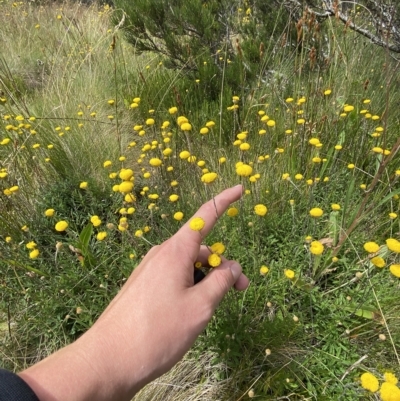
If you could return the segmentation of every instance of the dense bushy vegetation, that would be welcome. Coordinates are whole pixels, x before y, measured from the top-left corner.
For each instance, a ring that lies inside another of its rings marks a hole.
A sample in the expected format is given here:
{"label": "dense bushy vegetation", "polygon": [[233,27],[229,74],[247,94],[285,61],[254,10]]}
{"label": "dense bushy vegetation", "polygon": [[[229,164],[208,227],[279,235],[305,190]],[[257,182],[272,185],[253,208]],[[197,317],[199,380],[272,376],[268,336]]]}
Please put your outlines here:
{"label": "dense bushy vegetation", "polygon": [[[38,5],[28,2],[1,1],[2,47],[0,61],[0,264],[1,268],[0,325],[3,366],[17,371],[71,341],[89,328],[151,246],[162,242],[179,229],[200,204],[228,186],[243,183],[245,194],[221,219],[205,244],[224,243],[227,257],[238,259],[252,284],[244,294],[230,293],[188,357],[164,378],[177,386],[148,385],[135,399],[239,399],[244,397],[306,399],[389,399],[381,383],[392,383],[391,392],[397,394],[394,378],[386,373],[399,374],[398,292],[399,288],[399,166],[398,65],[387,50],[375,47],[334,19],[321,27],[311,12],[305,14],[300,26],[277,8],[278,24],[274,24],[262,2],[189,2],[201,6],[192,21],[191,10],[179,2],[115,2],[115,7],[69,3]],[[142,23],[161,13],[163,20],[145,32]],[[188,36],[188,26],[201,31]]]}

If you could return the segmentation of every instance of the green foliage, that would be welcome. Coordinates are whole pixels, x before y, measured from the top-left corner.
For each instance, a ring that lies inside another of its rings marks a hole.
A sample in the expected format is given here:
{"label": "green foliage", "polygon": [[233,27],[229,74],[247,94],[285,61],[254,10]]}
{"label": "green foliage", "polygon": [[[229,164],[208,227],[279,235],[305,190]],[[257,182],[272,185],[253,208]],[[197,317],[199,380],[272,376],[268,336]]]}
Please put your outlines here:
{"label": "green foliage", "polygon": [[[225,2],[192,2],[198,13],[191,13],[191,2],[121,2],[127,14],[122,31],[132,40],[130,46],[117,29],[108,31],[109,18],[122,19],[121,10],[65,4],[61,13],[58,5],[36,6],[6,2],[0,4],[8,37],[0,70],[1,83],[0,104],[0,264],[2,271],[0,299],[0,340],[10,358],[1,364],[18,370],[74,339],[90,327],[152,245],[158,244],[174,234],[201,204],[227,186],[243,183],[246,192],[236,206],[239,212],[235,218],[224,214],[204,243],[224,242],[227,258],[239,260],[252,285],[243,293],[229,293],[193,350],[197,367],[195,384],[164,387],[192,389],[191,397],[205,397],[201,387],[213,383],[217,389],[208,399],[240,399],[252,388],[259,399],[368,399],[358,382],[359,374],[369,369],[380,378],[388,370],[398,373],[398,280],[387,268],[376,268],[362,244],[373,240],[382,245],[378,252],[388,266],[398,263],[398,256],[384,245],[387,237],[399,238],[399,219],[388,214],[399,213],[398,94],[390,79],[397,79],[397,66],[384,54],[367,43],[355,47],[358,39],[333,21],[327,36],[318,36],[315,28],[305,31],[300,47],[274,40],[266,41],[263,56],[259,46],[268,33],[279,39],[288,23],[280,7],[276,14],[269,12],[274,3],[260,1],[232,4]],[[46,71],[40,85],[31,88],[19,79],[35,69],[33,65],[19,66],[19,56],[31,59],[39,52]],[[128,167],[134,171],[134,201],[119,191],[119,173]],[[236,175],[237,162],[245,162],[254,168],[250,178]],[[159,33],[155,46],[164,46],[165,54],[137,54],[149,48]],[[206,186],[201,180],[205,168],[219,175],[215,182]],[[312,255],[309,243],[316,239],[325,245],[322,255]],[[186,116],[192,131],[182,131],[176,117]],[[253,213],[256,204],[265,204],[269,210],[264,217]],[[309,210],[319,206],[324,212],[321,218],[311,218]],[[55,225],[60,219],[69,223],[66,231],[56,232]],[[310,48],[316,44],[317,60],[310,58]],[[173,218],[177,210],[185,213],[182,222]],[[192,159],[180,159],[183,149],[191,153]],[[155,167],[148,161],[158,157],[162,165]],[[202,35],[186,34],[193,25]],[[32,242],[40,254],[30,257]],[[158,394],[148,399],[167,399],[166,393]],[[49,207],[55,210],[54,217],[43,214]],[[260,274],[261,265],[269,267],[267,275]],[[340,210],[331,211],[331,203],[340,204]],[[172,193],[180,196],[174,203],[168,198]],[[284,273],[289,269],[295,273],[291,280]],[[92,216],[98,216],[101,225],[93,224]],[[229,36],[222,27],[231,23]],[[173,59],[173,50],[183,59]],[[207,125],[209,133],[199,134]],[[249,143],[248,151],[239,147]]]}

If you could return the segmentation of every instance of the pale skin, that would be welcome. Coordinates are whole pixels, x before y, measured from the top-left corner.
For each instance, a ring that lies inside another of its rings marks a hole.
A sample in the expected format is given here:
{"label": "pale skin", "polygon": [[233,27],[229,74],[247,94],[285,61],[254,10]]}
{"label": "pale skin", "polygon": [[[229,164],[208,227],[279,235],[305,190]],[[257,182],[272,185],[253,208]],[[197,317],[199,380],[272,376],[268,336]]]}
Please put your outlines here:
{"label": "pale skin", "polygon": [[213,199],[201,206],[194,216],[203,218],[206,224],[200,232],[190,230],[188,221],[176,234],[160,245],[152,248],[133,272],[121,290],[91,328],[74,343],[60,350],[19,374],[30,386],[41,401],[128,401],[145,385],[169,370],[183,357],[206,326],[224,295],[233,287],[237,290],[244,290],[250,285],[238,262],[224,259],[219,267],[214,269],[199,283],[194,286],[193,267],[196,260],[205,263],[210,252],[202,243],[204,238],[231,203],[241,198],[243,187],[239,185],[222,192]]}

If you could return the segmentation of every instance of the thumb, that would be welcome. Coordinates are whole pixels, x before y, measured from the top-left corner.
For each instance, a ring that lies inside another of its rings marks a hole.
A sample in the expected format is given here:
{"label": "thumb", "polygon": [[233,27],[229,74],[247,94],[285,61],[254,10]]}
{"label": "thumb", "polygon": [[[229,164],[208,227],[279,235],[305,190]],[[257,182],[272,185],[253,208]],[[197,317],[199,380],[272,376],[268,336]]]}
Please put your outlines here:
{"label": "thumb", "polygon": [[220,266],[212,270],[200,283],[195,286],[202,295],[202,298],[209,302],[214,310],[222,300],[224,296],[234,285],[241,275],[242,273],[242,267],[236,261],[228,260],[224,260]]}

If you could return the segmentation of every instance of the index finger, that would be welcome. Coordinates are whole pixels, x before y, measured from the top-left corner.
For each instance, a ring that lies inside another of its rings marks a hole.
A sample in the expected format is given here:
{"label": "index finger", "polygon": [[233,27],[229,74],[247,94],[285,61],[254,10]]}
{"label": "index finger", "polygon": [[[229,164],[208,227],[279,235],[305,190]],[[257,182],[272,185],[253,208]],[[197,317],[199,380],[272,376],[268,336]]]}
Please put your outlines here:
{"label": "index finger", "polygon": [[[242,184],[223,191],[201,206],[197,212],[187,221],[175,235],[186,244],[189,239],[192,243],[200,245],[204,237],[209,233],[216,223],[218,219],[226,210],[230,204],[241,198],[243,190]],[[199,217],[204,222],[204,226],[199,230],[191,228],[191,223]]]}

